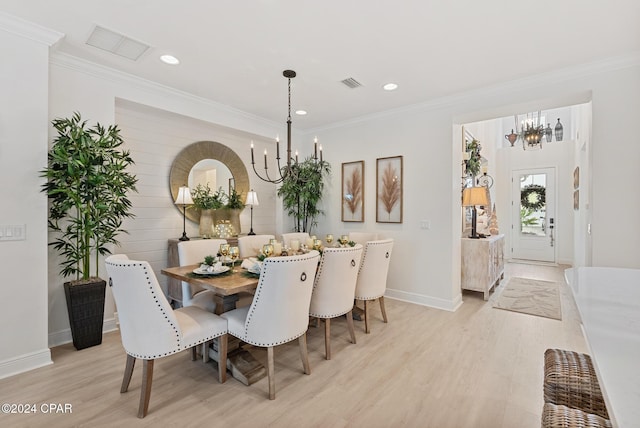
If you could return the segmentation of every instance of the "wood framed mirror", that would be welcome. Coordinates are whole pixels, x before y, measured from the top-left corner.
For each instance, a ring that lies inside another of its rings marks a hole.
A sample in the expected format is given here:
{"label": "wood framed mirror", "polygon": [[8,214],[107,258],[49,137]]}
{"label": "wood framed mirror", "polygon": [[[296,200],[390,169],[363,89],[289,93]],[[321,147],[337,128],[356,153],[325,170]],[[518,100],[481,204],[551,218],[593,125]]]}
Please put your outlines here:
{"label": "wood framed mirror", "polygon": [[[181,150],[174,160],[171,167],[169,180],[172,203],[176,199],[178,192],[179,186],[189,185],[189,175],[196,164],[201,161],[206,159],[210,159],[218,161],[226,166],[229,170],[232,176],[236,191],[240,194],[242,200],[244,200],[249,190],[249,179],[247,170],[241,158],[230,148],[220,143],[212,141],[199,141],[188,146]],[[200,211],[196,209],[186,209],[186,217],[194,222],[199,223]],[[222,187],[227,192],[226,186],[222,183],[218,183],[217,187]],[[181,212],[180,207],[175,206]]]}

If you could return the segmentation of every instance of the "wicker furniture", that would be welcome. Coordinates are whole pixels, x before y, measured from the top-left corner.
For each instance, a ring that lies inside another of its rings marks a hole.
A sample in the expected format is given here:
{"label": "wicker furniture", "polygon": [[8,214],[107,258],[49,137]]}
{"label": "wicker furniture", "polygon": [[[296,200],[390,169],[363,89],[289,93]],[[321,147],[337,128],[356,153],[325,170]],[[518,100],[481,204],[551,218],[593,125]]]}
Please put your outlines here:
{"label": "wicker furniture", "polygon": [[560,349],[546,349],[544,356],[544,402],[571,407],[609,419],[605,403],[591,359],[589,355]]}
{"label": "wicker furniture", "polygon": [[545,403],[542,415],[542,428],[611,428],[612,424],[609,420],[596,415],[562,405],[557,405],[550,403]]}

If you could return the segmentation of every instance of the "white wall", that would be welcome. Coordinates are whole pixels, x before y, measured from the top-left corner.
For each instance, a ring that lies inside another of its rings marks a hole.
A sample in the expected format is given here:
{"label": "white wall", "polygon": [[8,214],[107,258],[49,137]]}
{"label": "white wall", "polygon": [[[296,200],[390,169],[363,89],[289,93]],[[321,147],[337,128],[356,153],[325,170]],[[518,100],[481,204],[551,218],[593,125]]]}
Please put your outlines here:
{"label": "white wall", "polygon": [[[273,153],[275,144],[271,139],[280,131],[281,126],[187,94],[64,55],[54,54],[51,59],[49,103],[49,120],[58,117],[66,117],[78,110],[91,125],[98,122],[104,125],[123,122],[124,147],[131,150],[136,165],[133,170],[139,177],[138,194],[131,194],[135,218],[126,222],[124,226],[132,234],[119,236],[122,246],[113,250],[150,261],[162,285],[167,282],[159,270],[167,264],[167,239],[179,237],[182,233],[182,215],[171,202],[168,175],[172,161],[181,148],[200,140],[218,141],[234,149],[250,168],[250,140],[255,140],[256,153],[262,153],[266,147]],[[50,346],[69,342],[71,337],[62,284],[65,280],[57,275],[58,255],[49,249],[49,315],[48,326]],[[249,170],[250,183],[259,193],[260,206],[254,209],[254,231],[270,233],[281,226],[281,212],[275,205],[275,187],[262,182]],[[115,328],[115,306],[109,289],[105,309],[105,331]],[[187,219],[187,234],[196,237],[198,226]],[[248,226],[248,209],[242,216],[243,228]],[[55,134],[50,127],[50,140]],[[99,273],[104,277],[103,265]]]}
{"label": "white wall", "polygon": [[27,24],[13,21],[0,14],[0,92],[2,100],[0,107],[0,197],[2,203],[0,210],[0,225],[26,225],[26,239],[18,241],[0,241],[0,256],[2,271],[3,301],[0,319],[0,378],[51,363],[47,340],[47,266],[46,262],[47,236],[47,198],[40,190],[44,181],[39,177],[39,172],[47,163],[47,147],[48,49],[61,35]]}
{"label": "white wall", "polygon": [[[387,295],[428,305],[451,309],[459,305],[460,211],[459,205],[461,152],[460,124],[507,116],[516,111],[544,110],[593,101],[592,231],[593,265],[640,268],[640,229],[633,227],[640,208],[640,198],[629,198],[624,189],[635,182],[640,146],[633,140],[634,119],[639,113],[640,59],[635,55],[508,83],[502,86],[342,123],[308,133],[321,135],[325,149],[325,158],[333,164],[334,171],[325,208],[328,214],[320,226],[320,231],[338,234],[358,229],[373,230],[397,239],[389,275]],[[394,155],[404,155],[404,223],[394,225],[375,223],[375,158]],[[340,217],[340,162],[365,160],[365,223],[342,223]],[[568,117],[564,124],[567,137],[576,134]],[[431,230],[420,229],[419,220],[430,220]],[[573,226],[571,222],[562,226],[564,233],[571,236]],[[560,254],[564,262],[572,259],[570,250]],[[565,176],[572,174],[573,166],[566,166]]]}

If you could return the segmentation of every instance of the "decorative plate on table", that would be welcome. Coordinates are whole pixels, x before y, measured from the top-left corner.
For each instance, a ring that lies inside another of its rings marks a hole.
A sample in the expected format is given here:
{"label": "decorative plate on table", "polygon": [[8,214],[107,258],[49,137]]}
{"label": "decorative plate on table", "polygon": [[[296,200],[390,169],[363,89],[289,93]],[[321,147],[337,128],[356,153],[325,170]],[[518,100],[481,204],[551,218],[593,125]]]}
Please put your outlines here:
{"label": "decorative plate on table", "polygon": [[193,273],[199,275],[216,275],[224,273],[230,270],[231,269],[227,266],[221,266],[218,270],[212,271],[208,271],[207,269],[197,268],[193,270]]}

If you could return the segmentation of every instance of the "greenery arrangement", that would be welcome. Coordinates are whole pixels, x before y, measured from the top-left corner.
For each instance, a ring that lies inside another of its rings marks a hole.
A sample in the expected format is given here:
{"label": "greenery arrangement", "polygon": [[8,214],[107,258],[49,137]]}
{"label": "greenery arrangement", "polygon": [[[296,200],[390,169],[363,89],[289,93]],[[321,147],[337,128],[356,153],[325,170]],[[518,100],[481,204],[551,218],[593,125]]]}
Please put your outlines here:
{"label": "greenery arrangement", "polygon": [[192,197],[194,204],[189,207],[203,210],[206,209],[218,209],[222,208],[237,209],[241,209],[245,207],[240,194],[234,188],[228,196],[221,186],[217,191],[213,192],[208,183],[206,185],[198,184],[192,191]]}
{"label": "greenery arrangement", "polygon": [[222,188],[220,188],[215,192],[213,192],[208,183],[206,185],[198,184],[192,191],[192,197],[194,204],[189,207],[203,210],[208,209],[218,209],[224,207],[224,192]]}
{"label": "greenery arrangement", "polygon": [[316,218],[324,212],[317,207],[321,200],[324,187],[324,178],[328,177],[331,169],[329,163],[325,161],[318,161],[311,157],[309,157],[302,162],[291,165],[291,173],[287,175],[278,191],[278,196],[282,197],[285,210],[295,221],[294,232],[310,232],[313,227],[317,225]]}
{"label": "greenery arrangement", "polygon": [[535,184],[531,184],[524,187],[521,191],[521,205],[522,207],[536,211],[540,209],[545,206],[546,200],[546,190],[544,186]]}
{"label": "greenery arrangement", "polygon": [[470,153],[470,159],[465,161],[465,169],[466,173],[475,176],[479,174],[481,165],[481,156],[480,154],[481,146],[478,140],[474,139],[466,144],[466,151]]}
{"label": "greenery arrangement", "polygon": [[128,151],[120,150],[123,140],[116,125],[105,128],[99,123],[92,127],[87,127],[80,114],[75,111],[71,118],[57,118],[51,122],[58,134],[48,154],[47,167],[41,171],[41,177],[48,179],[41,189],[49,196],[50,204],[48,225],[50,229],[58,233],[57,237],[51,244],[65,259],[62,263],[60,273],[65,277],[76,274],[76,279],[88,280],[90,276],[91,260],[94,256],[95,277],[98,277],[99,255],[111,254],[107,244],[119,244],[116,238],[119,233],[127,232],[121,228],[124,219],[133,216],[130,210],[132,205],[126,194],[131,191],[136,191],[137,178],[126,171],[134,162]]}

